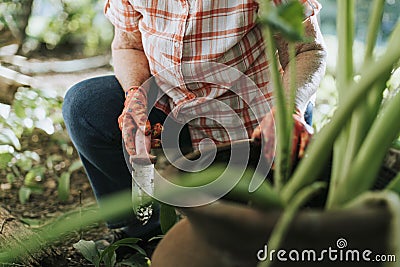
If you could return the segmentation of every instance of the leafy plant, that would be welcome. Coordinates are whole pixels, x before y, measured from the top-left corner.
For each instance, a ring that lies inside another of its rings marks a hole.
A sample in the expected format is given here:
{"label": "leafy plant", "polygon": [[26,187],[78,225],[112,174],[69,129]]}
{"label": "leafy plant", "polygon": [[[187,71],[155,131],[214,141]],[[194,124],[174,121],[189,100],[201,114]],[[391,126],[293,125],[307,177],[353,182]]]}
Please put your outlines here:
{"label": "leafy plant", "polygon": [[36,194],[40,194],[43,190],[40,182],[44,180],[47,174],[60,173],[59,184],[59,194],[60,200],[64,201],[68,198],[69,192],[69,178],[71,173],[82,167],[80,161],[74,162],[66,171],[62,171],[63,158],[56,152],[45,159],[41,158],[38,152],[42,150],[42,147],[33,149],[30,144],[40,144],[41,138],[55,137],[55,145],[59,145],[63,149],[67,155],[71,155],[73,151],[66,136],[62,134],[64,130],[61,112],[62,99],[55,94],[32,88],[27,88],[21,87],[17,92],[12,106],[1,105],[5,112],[1,112],[0,121],[0,174],[7,178],[7,182],[12,185],[20,185],[20,180],[22,180],[22,184],[19,191],[19,199],[22,204],[28,201],[32,193]]}
{"label": "leafy plant", "polygon": [[149,266],[149,260],[146,253],[142,248],[137,245],[137,242],[141,240],[137,238],[125,238],[114,243],[110,245],[104,249],[99,249],[94,241],[81,240],[73,245],[86,259],[98,267],[102,261],[106,267],[113,267],[117,263],[116,258],[116,250],[121,247],[128,247],[137,252],[130,258],[120,262],[120,265],[141,267],[145,267]]}

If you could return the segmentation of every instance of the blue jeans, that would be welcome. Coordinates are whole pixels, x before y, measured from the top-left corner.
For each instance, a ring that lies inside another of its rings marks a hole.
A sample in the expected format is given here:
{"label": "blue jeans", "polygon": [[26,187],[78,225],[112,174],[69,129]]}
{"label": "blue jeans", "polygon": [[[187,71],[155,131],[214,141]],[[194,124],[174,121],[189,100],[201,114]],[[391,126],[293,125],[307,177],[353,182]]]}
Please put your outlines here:
{"label": "blue jeans", "polygon": [[[63,107],[63,115],[68,132],[73,143],[77,150],[82,161],[97,200],[101,200],[102,197],[131,188],[131,175],[127,167],[123,154],[121,133],[119,129],[117,120],[123,109],[125,97],[122,89],[119,83],[113,75],[87,79],[79,83],[70,88],[65,97]],[[155,228],[159,226],[159,217],[158,212],[152,218],[150,222],[143,226],[136,219],[133,212],[124,218],[114,221],[107,222],[110,228],[128,227],[135,230],[136,236],[144,235]],[[149,118],[152,124],[165,121],[166,115],[155,108],[150,113]],[[181,132],[180,141],[181,146],[190,146],[190,135],[186,126]],[[307,123],[311,124],[312,105],[310,103],[305,116]]]}

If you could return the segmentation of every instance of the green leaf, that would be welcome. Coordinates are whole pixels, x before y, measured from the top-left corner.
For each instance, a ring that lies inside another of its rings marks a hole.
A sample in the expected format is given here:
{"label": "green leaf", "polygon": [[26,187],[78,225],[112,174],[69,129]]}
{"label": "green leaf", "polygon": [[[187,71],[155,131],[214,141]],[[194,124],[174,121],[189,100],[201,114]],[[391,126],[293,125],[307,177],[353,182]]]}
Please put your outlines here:
{"label": "green leaf", "polygon": [[21,101],[14,101],[13,106],[14,111],[16,115],[20,118],[21,118],[21,119],[26,117],[25,108],[22,103]]}
{"label": "green leaf", "polygon": [[177,215],[174,207],[172,206],[160,203],[160,221],[161,229],[164,234],[166,234],[169,230],[177,221]]}
{"label": "green leaf", "polygon": [[136,238],[126,238],[118,241],[112,244],[101,252],[100,255],[100,261],[104,262],[106,266],[112,266],[115,264],[113,260],[115,257],[115,250],[122,246],[133,248],[132,249],[137,251],[142,255],[147,256],[146,252],[135,243],[142,239]]}
{"label": "green leaf", "polygon": [[136,238],[124,238],[126,239],[122,239],[114,243],[113,244],[112,246],[120,247],[121,246],[125,246],[130,247],[139,252],[140,254],[147,255],[145,251],[140,247],[136,243],[142,239]]}
{"label": "green leaf", "polygon": [[40,156],[38,155],[39,154],[33,151],[25,151],[24,154],[26,157],[32,159],[34,161],[39,162],[40,160]]}
{"label": "green leaf", "polygon": [[58,182],[58,198],[62,201],[67,201],[69,197],[70,193],[70,173],[68,172],[63,172],[60,177]]}
{"label": "green leaf", "polygon": [[21,204],[25,204],[29,199],[32,192],[31,188],[23,186],[19,189],[19,200]]}
{"label": "green leaf", "polygon": [[29,171],[28,172],[25,176],[24,184],[27,186],[32,187],[30,186],[35,186],[37,181],[36,178],[42,179],[44,175],[45,171],[45,167],[43,166],[35,166]]}
{"label": "green leaf", "polygon": [[19,158],[16,164],[18,167],[24,171],[29,171],[32,167],[33,164],[32,159],[28,158],[23,155],[22,156],[20,159]]}
{"label": "green leaf", "polygon": [[30,171],[25,175],[24,184],[28,186],[33,185],[35,182],[36,172],[31,170],[32,171]]}
{"label": "green leaf", "polygon": [[111,251],[113,252],[102,254],[104,253],[101,253],[101,257],[106,267],[111,267],[115,266],[116,262],[116,255],[115,251]]}
{"label": "green leaf", "polygon": [[[283,212],[275,226],[269,238],[268,243],[268,247],[270,247],[276,251],[281,248],[282,243],[286,236],[292,223],[300,208],[304,206],[312,197],[318,194],[327,187],[327,182],[314,182],[314,183],[302,189],[296,194],[291,203],[289,203]],[[272,259],[267,259],[266,261],[261,261],[256,267],[269,267],[272,263]]]}
{"label": "green leaf", "polygon": [[281,5],[276,8],[270,9],[267,14],[261,15],[260,22],[262,24],[270,26],[275,32],[279,32],[281,34],[289,41],[301,41],[305,39],[303,38],[304,32],[304,28],[303,24],[304,16],[304,7],[297,1],[292,1],[287,4]]}
{"label": "green leaf", "polygon": [[1,129],[0,136],[0,144],[10,144],[14,146],[17,150],[19,150],[21,149],[21,145],[18,138],[14,132],[10,129],[6,129]]}
{"label": "green leaf", "polygon": [[400,150],[400,140],[398,139],[396,140],[395,140],[392,146],[394,148],[398,150]]}
{"label": "green leaf", "polygon": [[149,267],[150,265],[150,260],[146,257],[140,254],[135,254],[133,255],[127,259],[124,260],[119,263],[120,265],[134,267]]}
{"label": "green leaf", "polygon": [[28,188],[30,188],[32,194],[42,194],[43,192],[43,188],[39,185],[35,185],[35,184],[33,185],[29,185]]}
{"label": "green leaf", "polygon": [[160,239],[160,240],[164,238],[164,235],[158,235],[156,236],[155,236],[149,239],[148,242],[149,242]]}
{"label": "green leaf", "polygon": [[78,170],[83,167],[83,165],[81,161],[82,160],[75,160],[70,166],[68,170],[69,173],[71,173],[77,170]]}
{"label": "green leaf", "polygon": [[79,251],[86,259],[92,263],[97,267],[101,266],[100,265],[100,254],[98,250],[94,241],[92,241],[80,240],[80,241],[74,244],[73,243],[73,247]]}
{"label": "green leaf", "polygon": [[0,154],[7,153],[12,153],[14,152],[14,148],[11,146],[7,144],[8,145],[0,145]]}
{"label": "green leaf", "polygon": [[14,156],[10,153],[4,153],[0,154],[0,169],[3,169],[7,167],[9,162],[10,162],[13,157]]}
{"label": "green leaf", "polygon": [[145,250],[136,244],[132,244],[134,245],[124,245],[132,248],[138,252],[140,252],[138,253],[144,256],[147,256],[147,254]]}
{"label": "green leaf", "polygon": [[16,176],[12,173],[8,173],[6,177],[7,180],[10,184],[14,182],[16,178]]}

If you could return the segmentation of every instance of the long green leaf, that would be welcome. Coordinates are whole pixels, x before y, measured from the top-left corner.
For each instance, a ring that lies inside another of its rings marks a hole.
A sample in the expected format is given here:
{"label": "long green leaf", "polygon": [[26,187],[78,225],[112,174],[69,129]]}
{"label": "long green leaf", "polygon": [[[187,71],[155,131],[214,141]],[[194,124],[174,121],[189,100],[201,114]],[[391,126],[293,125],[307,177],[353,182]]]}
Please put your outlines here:
{"label": "long green leaf", "polygon": [[[339,97],[339,104],[346,98],[349,93],[347,86],[353,78],[354,65],[353,58],[354,26],[354,0],[338,0],[337,3],[338,10],[337,21],[338,43],[337,79],[337,89]],[[342,130],[334,144],[332,170],[330,190],[328,197],[328,206],[330,202],[330,199],[335,193],[337,185],[344,176],[343,174],[349,169],[348,160],[345,159],[346,151],[348,144],[348,139],[350,135],[350,126],[347,122],[342,128]]]}
{"label": "long green leaf", "polygon": [[379,171],[384,158],[394,139],[398,137],[400,130],[400,125],[399,121],[400,115],[400,93],[392,98],[381,113],[380,117],[373,124],[370,131],[353,164],[348,177],[342,181],[337,192],[337,196],[334,200],[334,205],[341,206],[353,199],[372,186]]}
{"label": "long green leaf", "polygon": [[343,148],[344,152],[341,156],[342,164],[342,169],[336,172],[337,177],[333,176],[330,189],[328,194],[327,205],[327,209],[334,208],[333,203],[336,197],[336,193],[341,182],[348,176],[353,164],[354,159],[357,155],[370,129],[378,114],[383,97],[383,93],[388,76],[390,76],[390,70],[384,75],[370,87],[373,88],[367,94],[367,98],[360,99],[358,107],[354,110],[347,138],[346,148]]}
{"label": "long green leaf", "polygon": [[[354,160],[368,132],[378,113],[383,97],[383,91],[386,87],[386,82],[390,76],[390,70],[387,73],[382,75],[382,78],[377,81],[371,86],[375,88],[369,92],[366,98],[360,99],[359,107],[354,111],[347,136],[341,139],[341,144],[342,146],[335,157],[336,161],[334,162],[341,162],[340,164],[334,165],[331,187],[328,198],[327,204],[327,208],[333,208],[332,203],[335,196],[336,188],[348,175]],[[370,13],[371,13],[367,36],[365,56],[364,57],[364,67],[372,61],[373,51],[376,43],[383,14],[383,11],[385,2],[380,0],[374,0]]]}
{"label": "long green leaf", "polygon": [[371,58],[372,57],[375,46],[379,32],[379,28],[382,20],[385,3],[385,1],[379,0],[374,0],[372,5],[371,6],[371,15],[369,21],[367,37],[366,44],[366,48],[364,60],[367,64]]}
{"label": "long green leaf", "polygon": [[350,118],[349,114],[357,107],[357,103],[372,89],[371,85],[381,78],[381,76],[391,70],[393,66],[400,58],[400,49],[395,44],[400,42],[400,23],[398,23],[392,35],[391,42],[388,46],[384,55],[372,64],[370,64],[362,71],[360,80],[357,82],[351,82],[347,87],[349,91],[348,96],[344,99],[332,118],[331,122],[326,125],[315,137],[307,149],[305,158],[300,163],[292,177],[282,190],[282,198],[286,204],[289,202],[298,190],[316,180],[321,171],[326,165],[327,161],[330,157],[330,153],[333,143],[343,126]]}
{"label": "long green leaf", "polygon": [[[254,206],[266,210],[279,209],[283,207],[279,194],[272,188],[268,181],[264,181],[255,191],[249,192],[249,186],[252,179],[260,180],[265,179],[264,175],[263,177],[252,178],[255,176],[261,176],[250,169],[247,169],[243,174],[241,178],[231,191],[227,193],[225,197],[231,200],[242,202],[249,202]],[[230,176],[234,177],[238,175],[239,171],[234,168],[227,169],[222,165],[215,165],[203,171],[196,173],[184,173],[173,182],[176,184],[187,187],[195,187],[208,184],[214,181],[223,173],[228,177]],[[217,183],[213,188],[214,191],[220,193],[219,186]],[[159,192],[160,195],[167,194],[174,195],[176,192]],[[210,194],[214,192],[206,192]],[[186,197],[185,195],[180,197]]]}
{"label": "long green leaf", "polygon": [[68,172],[63,172],[60,177],[58,181],[58,196],[59,200],[63,201],[67,201],[69,197],[70,193],[70,173]]}
{"label": "long green leaf", "polygon": [[287,162],[283,162],[286,170],[283,176],[285,179],[282,183],[286,183],[288,178],[290,177],[291,171],[293,166],[291,165],[293,164],[291,155],[293,143],[294,122],[293,115],[291,115],[295,113],[295,103],[297,92],[296,81],[297,77],[296,60],[296,50],[295,43],[290,42],[288,45],[289,56],[290,82],[288,109],[290,112],[287,113],[287,119],[286,117],[288,133],[286,142],[287,142],[289,149],[289,155],[291,156],[285,158]]}
{"label": "long green leaf", "polygon": [[[274,184],[277,191],[280,191],[283,184],[286,179],[285,174],[287,172],[285,168],[285,162],[289,162],[290,152],[289,144],[287,142],[289,134],[286,121],[288,112],[286,103],[286,99],[279,69],[278,61],[276,57],[276,47],[271,26],[265,26],[263,32],[267,45],[267,52],[272,83],[274,90],[274,95],[276,99],[275,103],[276,109],[275,124],[276,122],[276,130],[277,150],[275,160]],[[272,8],[269,3],[265,3],[267,1],[262,1],[265,2],[261,6],[262,13],[268,15]]]}

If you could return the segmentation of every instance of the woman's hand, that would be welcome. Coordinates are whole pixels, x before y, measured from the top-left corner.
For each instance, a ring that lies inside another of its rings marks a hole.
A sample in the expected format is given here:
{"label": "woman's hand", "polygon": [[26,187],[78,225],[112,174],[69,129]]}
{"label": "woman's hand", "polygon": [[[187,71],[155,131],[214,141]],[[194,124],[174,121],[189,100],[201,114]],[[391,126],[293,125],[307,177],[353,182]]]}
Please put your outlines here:
{"label": "woman's hand", "polygon": [[[274,116],[276,112],[274,108],[264,117],[259,126],[253,131],[252,137],[256,142],[258,141],[263,143],[263,154],[265,158],[268,162],[272,162],[275,156],[275,145],[276,141]],[[293,127],[292,144],[291,154],[292,164],[293,164],[304,156],[305,150],[313,134],[313,128],[306,123],[301,113],[298,110],[293,116],[294,123]]]}
{"label": "woman's hand", "polygon": [[119,126],[122,132],[122,137],[124,141],[126,150],[131,157],[132,162],[133,161],[145,163],[152,162],[156,159],[150,152],[151,147],[159,147],[160,143],[159,139],[161,134],[162,128],[161,124],[157,124],[152,127],[148,119],[147,110],[147,92],[141,87],[132,87],[127,92],[127,96],[124,104],[124,108],[122,113],[118,119]]}

